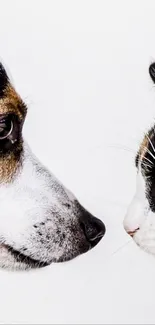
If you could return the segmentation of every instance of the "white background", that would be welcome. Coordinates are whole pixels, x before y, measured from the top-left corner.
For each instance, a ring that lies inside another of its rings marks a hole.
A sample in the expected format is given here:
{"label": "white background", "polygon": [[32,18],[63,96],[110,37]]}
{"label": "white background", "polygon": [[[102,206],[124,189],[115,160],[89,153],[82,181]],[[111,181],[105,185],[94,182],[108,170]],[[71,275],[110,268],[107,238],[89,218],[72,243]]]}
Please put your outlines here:
{"label": "white background", "polygon": [[16,0],[0,0],[0,56],[7,66],[13,77],[16,88],[30,108],[24,130],[24,134],[36,155],[55,173],[60,180],[74,192],[84,206],[97,216],[104,220],[107,227],[106,235],[99,245],[90,252],[70,262],[27,273],[15,273],[0,271],[0,324],[35,323],[114,324],[141,324],[155,324],[155,258],[144,253],[125,234],[122,223],[128,205],[134,193],[136,171],[134,165],[134,156],[141,138],[149,125],[154,123],[155,111],[155,89],[149,77],[148,70],[149,65],[155,58],[155,1],[147,0],[105,0],[100,1],[70,0],[55,1],[49,0]]}

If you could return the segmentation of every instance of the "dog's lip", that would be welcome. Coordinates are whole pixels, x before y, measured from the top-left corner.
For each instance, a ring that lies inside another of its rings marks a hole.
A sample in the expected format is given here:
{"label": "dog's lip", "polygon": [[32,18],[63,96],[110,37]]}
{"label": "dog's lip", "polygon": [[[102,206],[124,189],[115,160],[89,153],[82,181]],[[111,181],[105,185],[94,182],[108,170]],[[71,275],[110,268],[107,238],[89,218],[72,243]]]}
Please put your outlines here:
{"label": "dog's lip", "polygon": [[15,249],[12,246],[5,244],[0,245],[2,246],[6,249],[7,249],[10,254],[15,258],[16,262],[21,263],[25,263],[23,264],[27,265],[27,268],[39,268],[44,267],[49,265],[49,263],[38,260],[35,259]]}

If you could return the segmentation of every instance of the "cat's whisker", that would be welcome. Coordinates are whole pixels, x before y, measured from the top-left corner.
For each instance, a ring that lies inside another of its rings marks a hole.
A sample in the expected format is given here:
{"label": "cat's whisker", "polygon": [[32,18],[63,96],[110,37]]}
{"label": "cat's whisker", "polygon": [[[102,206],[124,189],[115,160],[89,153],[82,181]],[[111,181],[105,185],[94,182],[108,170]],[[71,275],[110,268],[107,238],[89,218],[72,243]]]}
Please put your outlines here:
{"label": "cat's whisker", "polygon": [[155,152],[155,148],[148,134],[146,134],[146,136],[154,152]]}
{"label": "cat's whisker", "polygon": [[113,144],[115,145],[110,145],[109,147],[115,148],[123,150],[130,152],[133,152],[131,153],[136,154],[136,150],[133,150],[132,148],[118,144]]}
{"label": "cat's whisker", "polygon": [[140,164],[147,168],[152,168],[152,166],[150,166],[150,165],[143,162]]}
{"label": "cat's whisker", "polygon": [[146,146],[142,146],[141,148],[145,150],[146,150],[147,153],[151,155],[150,156],[155,160],[155,157],[152,153]]}
{"label": "cat's whisker", "polygon": [[153,165],[154,165],[152,161],[146,157],[144,155],[143,159],[147,160],[147,161]]}
{"label": "cat's whisker", "polygon": [[112,253],[110,257],[116,254],[130,243],[134,240],[131,239],[129,240],[115,251]]}

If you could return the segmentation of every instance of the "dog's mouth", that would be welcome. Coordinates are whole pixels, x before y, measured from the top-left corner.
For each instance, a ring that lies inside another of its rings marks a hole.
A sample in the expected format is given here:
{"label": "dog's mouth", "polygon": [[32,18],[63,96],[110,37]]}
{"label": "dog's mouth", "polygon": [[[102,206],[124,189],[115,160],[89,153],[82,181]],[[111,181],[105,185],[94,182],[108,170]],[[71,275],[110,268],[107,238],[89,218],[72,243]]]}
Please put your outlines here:
{"label": "dog's mouth", "polygon": [[14,260],[14,264],[18,263],[21,267],[23,269],[32,269],[41,268],[49,265],[49,263],[38,260],[35,259],[27,255],[22,252],[22,253],[19,251],[8,245],[3,244],[3,245],[0,246],[6,249],[4,250],[8,250],[7,251],[11,256]]}

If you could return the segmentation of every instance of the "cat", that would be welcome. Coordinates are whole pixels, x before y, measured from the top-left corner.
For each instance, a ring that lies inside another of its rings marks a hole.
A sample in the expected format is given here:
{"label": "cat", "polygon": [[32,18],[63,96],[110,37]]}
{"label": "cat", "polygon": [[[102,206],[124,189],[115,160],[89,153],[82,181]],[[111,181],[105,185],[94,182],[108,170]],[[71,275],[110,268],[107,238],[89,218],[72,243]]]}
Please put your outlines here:
{"label": "cat", "polygon": [[[127,232],[141,248],[151,254],[155,255],[155,126],[153,126],[144,137],[139,149],[135,162],[137,170],[136,192],[134,197],[129,207],[126,215],[124,221],[124,227]],[[149,72],[150,76],[155,84],[155,63],[152,63],[149,68]]]}

